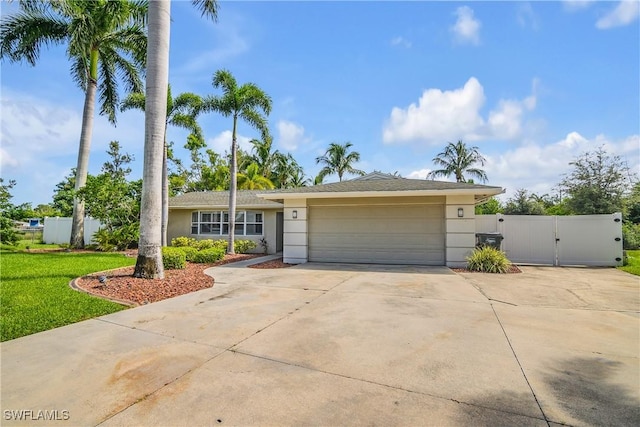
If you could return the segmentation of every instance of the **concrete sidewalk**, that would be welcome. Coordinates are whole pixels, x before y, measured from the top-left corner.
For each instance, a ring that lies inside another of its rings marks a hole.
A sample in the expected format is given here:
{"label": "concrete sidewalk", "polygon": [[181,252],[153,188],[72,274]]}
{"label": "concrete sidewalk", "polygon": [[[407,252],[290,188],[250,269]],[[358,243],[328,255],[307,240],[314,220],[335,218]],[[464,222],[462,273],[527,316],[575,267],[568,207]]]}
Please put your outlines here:
{"label": "concrete sidewalk", "polygon": [[310,263],[286,269],[258,270],[231,264],[208,271],[217,281],[213,288],[10,341],[0,345],[2,368],[2,425],[455,425],[640,425],[640,279],[613,269],[523,268],[523,275],[456,274],[445,268],[319,264]]}

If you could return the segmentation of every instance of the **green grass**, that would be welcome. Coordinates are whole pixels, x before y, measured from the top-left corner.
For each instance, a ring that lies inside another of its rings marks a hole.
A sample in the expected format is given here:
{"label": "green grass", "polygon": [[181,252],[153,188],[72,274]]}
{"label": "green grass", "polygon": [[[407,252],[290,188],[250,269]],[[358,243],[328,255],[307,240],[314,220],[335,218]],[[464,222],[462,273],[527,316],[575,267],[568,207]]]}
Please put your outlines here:
{"label": "green grass", "polygon": [[73,279],[90,273],[134,264],[136,260],[117,253],[91,253],[57,252],[35,253],[16,251],[8,251],[4,247],[0,255],[0,342],[39,332],[124,309],[124,306],[72,290],[68,283]]}
{"label": "green grass", "polygon": [[57,244],[46,244],[42,243],[42,233],[36,234],[32,237],[30,232],[26,232],[22,239],[18,241],[16,245],[0,244],[0,251],[11,251],[33,249],[59,249],[61,246]]}
{"label": "green grass", "polygon": [[625,271],[632,274],[640,276],[640,250],[627,250],[628,262],[627,266],[618,267],[618,269]]}

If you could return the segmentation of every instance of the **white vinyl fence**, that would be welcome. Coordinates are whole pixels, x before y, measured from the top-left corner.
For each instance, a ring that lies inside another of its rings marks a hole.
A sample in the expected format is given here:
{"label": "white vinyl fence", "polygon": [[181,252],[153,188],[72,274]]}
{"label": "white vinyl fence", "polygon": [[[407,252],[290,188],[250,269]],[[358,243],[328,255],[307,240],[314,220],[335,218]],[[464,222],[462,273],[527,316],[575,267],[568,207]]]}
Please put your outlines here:
{"label": "white vinyl fence", "polygon": [[598,266],[615,266],[622,265],[623,250],[622,233],[622,217],[620,213],[604,215],[554,216],[494,215],[476,215],[476,233],[500,232],[504,238],[501,248],[512,262],[523,264],[540,264],[562,266],[575,265]]}
{"label": "white vinyl fence", "polygon": [[[43,238],[44,243],[51,244],[68,244],[71,236],[72,218],[66,217],[46,217],[44,221]],[[102,225],[98,220],[86,217],[84,223],[84,239],[86,245],[93,242],[92,236]]]}

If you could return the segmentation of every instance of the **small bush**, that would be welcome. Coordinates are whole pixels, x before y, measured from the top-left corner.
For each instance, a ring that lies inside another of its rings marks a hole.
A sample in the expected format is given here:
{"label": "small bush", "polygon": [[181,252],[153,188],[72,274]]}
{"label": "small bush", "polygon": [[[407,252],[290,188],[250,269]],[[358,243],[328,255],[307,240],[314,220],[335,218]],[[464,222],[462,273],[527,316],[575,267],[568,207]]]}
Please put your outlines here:
{"label": "small bush", "polygon": [[187,237],[185,236],[181,236],[171,240],[171,246],[176,247],[195,247],[196,241],[197,243],[196,239]]}
{"label": "small bush", "polygon": [[213,263],[220,260],[224,257],[225,251],[219,248],[210,248],[204,249],[199,251],[194,255],[193,260],[194,263]]}
{"label": "small bush", "polygon": [[257,243],[251,240],[237,240],[235,241],[234,242],[234,251],[237,253],[244,254],[257,247]]}
{"label": "small bush", "polygon": [[495,273],[504,273],[508,270],[510,263],[505,254],[505,253],[492,247],[484,247],[475,249],[471,255],[467,259],[467,268],[472,271]]}
{"label": "small bush", "polygon": [[625,223],[622,225],[623,241],[623,245],[624,249],[629,250],[640,249],[640,224],[629,223]]}
{"label": "small bush", "polygon": [[192,246],[199,250],[203,250],[210,249],[215,247],[215,243],[214,240],[210,239],[206,239],[202,240],[197,240]]}
{"label": "small bush", "polygon": [[177,247],[184,252],[186,257],[186,261],[192,262],[195,256],[198,252],[198,249],[195,248],[190,246],[186,246],[182,247]]}
{"label": "small bush", "polygon": [[165,269],[169,270],[172,269],[184,269],[186,265],[186,254],[182,248],[170,247],[163,247],[162,250],[163,264]]}
{"label": "small bush", "polygon": [[139,238],[139,226],[138,222],[133,224],[124,225],[110,230],[102,228],[93,234],[93,239],[96,243],[97,250],[105,252],[128,249],[136,246]]}

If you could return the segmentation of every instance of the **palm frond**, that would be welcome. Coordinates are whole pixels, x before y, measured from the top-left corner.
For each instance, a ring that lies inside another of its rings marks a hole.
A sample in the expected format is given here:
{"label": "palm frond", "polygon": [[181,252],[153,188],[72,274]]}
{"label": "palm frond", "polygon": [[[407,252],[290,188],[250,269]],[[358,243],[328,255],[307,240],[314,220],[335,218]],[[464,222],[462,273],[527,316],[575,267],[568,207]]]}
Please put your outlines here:
{"label": "palm frond", "polygon": [[42,47],[62,43],[68,39],[68,21],[44,12],[42,13],[37,12],[27,13],[23,12],[7,17],[0,22],[0,57],[7,58],[13,62],[25,60],[33,66],[38,58]]}
{"label": "palm frond", "polygon": [[132,109],[137,109],[145,112],[146,99],[145,94],[140,92],[134,92],[127,95],[120,105],[120,111],[126,111]]}
{"label": "palm frond", "polygon": [[205,16],[210,18],[215,22],[217,21],[217,17],[218,11],[220,6],[216,0],[192,0],[192,4],[196,7],[197,10],[201,12],[201,16],[205,17]]}

